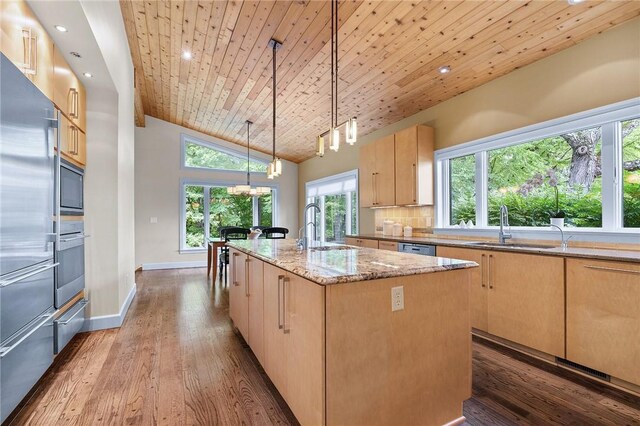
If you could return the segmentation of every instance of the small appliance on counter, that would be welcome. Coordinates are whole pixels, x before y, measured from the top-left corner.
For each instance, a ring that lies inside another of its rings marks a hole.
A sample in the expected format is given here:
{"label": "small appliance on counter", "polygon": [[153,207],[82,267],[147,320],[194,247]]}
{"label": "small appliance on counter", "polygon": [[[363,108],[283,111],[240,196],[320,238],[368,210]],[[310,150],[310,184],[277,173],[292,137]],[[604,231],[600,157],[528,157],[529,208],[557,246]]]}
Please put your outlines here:
{"label": "small appliance on counter", "polygon": [[386,236],[391,236],[393,233],[393,228],[394,222],[391,220],[386,220],[384,221],[383,222],[383,235]]}
{"label": "small appliance on counter", "polygon": [[400,223],[397,223],[393,224],[393,236],[396,237],[401,237],[403,233],[403,225]]}
{"label": "small appliance on counter", "polygon": [[412,237],[412,227],[410,226],[405,226],[404,229],[404,237]]}

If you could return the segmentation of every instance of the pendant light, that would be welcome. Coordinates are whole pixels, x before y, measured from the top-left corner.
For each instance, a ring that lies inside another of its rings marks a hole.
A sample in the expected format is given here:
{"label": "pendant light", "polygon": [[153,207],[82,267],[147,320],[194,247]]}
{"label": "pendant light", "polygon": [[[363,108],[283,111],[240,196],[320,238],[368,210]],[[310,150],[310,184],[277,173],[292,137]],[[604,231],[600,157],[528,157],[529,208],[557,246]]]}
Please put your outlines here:
{"label": "pendant light", "polygon": [[329,135],[329,149],[338,152],[340,145],[340,128],[345,126],[345,142],[350,145],[356,144],[357,139],[357,118],[353,117],[342,123],[338,124],[338,55],[339,51],[338,46],[338,32],[339,18],[338,14],[339,4],[339,0],[331,0],[331,112],[330,129],[317,137],[316,144],[316,155],[321,157],[324,156],[325,149],[324,144],[325,136]]}
{"label": "pendant light", "polygon": [[266,195],[271,193],[271,188],[267,187],[251,187],[250,180],[250,125],[254,123],[248,120],[247,121],[247,181],[246,185],[241,185],[241,184],[230,187],[227,188],[227,193],[232,195],[236,195],[257,196]]}
{"label": "pendant light", "polygon": [[268,46],[272,48],[273,64],[273,82],[272,99],[273,119],[272,123],[273,133],[273,141],[272,162],[269,164],[267,178],[272,179],[279,177],[282,173],[282,160],[276,157],[276,87],[277,83],[276,76],[276,50],[282,46],[282,43],[274,39],[271,39]]}

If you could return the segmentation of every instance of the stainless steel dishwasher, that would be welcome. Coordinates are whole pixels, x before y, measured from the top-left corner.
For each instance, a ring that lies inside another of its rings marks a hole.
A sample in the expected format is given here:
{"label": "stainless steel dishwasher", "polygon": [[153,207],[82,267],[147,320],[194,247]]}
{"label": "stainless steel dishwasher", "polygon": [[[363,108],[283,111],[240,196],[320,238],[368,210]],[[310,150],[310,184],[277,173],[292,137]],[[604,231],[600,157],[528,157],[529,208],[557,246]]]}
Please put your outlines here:
{"label": "stainless steel dishwasher", "polygon": [[436,246],[432,245],[423,244],[407,243],[398,243],[398,251],[401,252],[412,253],[421,255],[432,256],[436,256]]}

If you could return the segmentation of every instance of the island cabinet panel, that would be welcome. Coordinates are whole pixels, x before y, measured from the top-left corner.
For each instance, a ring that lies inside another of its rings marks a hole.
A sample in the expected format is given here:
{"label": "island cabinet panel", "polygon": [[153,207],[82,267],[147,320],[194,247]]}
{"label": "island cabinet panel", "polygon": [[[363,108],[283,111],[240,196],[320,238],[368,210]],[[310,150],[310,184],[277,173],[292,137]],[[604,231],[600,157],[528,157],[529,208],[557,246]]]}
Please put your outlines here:
{"label": "island cabinet panel", "polygon": [[398,251],[398,245],[396,242],[386,241],[378,241],[378,248],[382,250],[394,251]]}
{"label": "island cabinet panel", "polygon": [[325,392],[324,383],[325,379],[324,372],[324,295],[325,287],[316,284],[266,263],[264,269],[264,369],[293,412],[302,425],[323,425],[325,420],[324,396]]}
{"label": "island cabinet panel", "polygon": [[[443,425],[459,419],[462,415],[462,401],[471,397],[471,341],[469,333],[469,297],[468,282],[470,277],[468,269],[327,286],[326,317],[326,371],[327,425],[423,424]],[[404,310],[391,312],[391,288],[402,285],[404,294]]]}
{"label": "island cabinet panel", "polygon": [[249,341],[249,315],[247,291],[246,266],[248,256],[234,249],[230,249],[229,253],[230,257],[229,274],[230,283],[229,288],[229,308],[230,316],[235,326],[246,340]]}
{"label": "island cabinet panel", "polygon": [[400,205],[433,205],[433,167],[434,133],[433,128],[419,125],[408,128],[395,133],[395,204]]}
{"label": "island cabinet panel", "polygon": [[264,365],[264,330],[263,326],[264,318],[264,263],[258,259],[248,256],[247,271],[248,281],[247,279],[248,315],[248,343],[260,363]]}
{"label": "island cabinet panel", "polygon": [[378,249],[379,245],[378,240],[350,237],[345,237],[345,244],[359,247],[368,248]]}
{"label": "island cabinet panel", "polygon": [[487,269],[486,280],[488,295],[488,333],[546,353],[561,357],[565,357],[565,324],[564,259],[557,257],[490,251],[485,252]]}
{"label": "island cabinet panel", "polygon": [[586,259],[567,259],[567,359],[603,372],[636,385],[640,385],[640,265],[620,262],[597,261]]}
{"label": "island cabinet panel", "polygon": [[483,331],[488,332],[488,295],[486,283],[486,266],[488,254],[480,250],[465,249],[454,247],[437,246],[437,256],[441,257],[473,261],[480,266],[470,270],[470,305],[471,327]]}
{"label": "island cabinet panel", "polygon": [[264,329],[264,361],[263,366],[265,371],[280,393],[284,398],[286,394],[287,374],[287,368],[285,356],[285,335],[283,331],[283,326],[282,303],[284,271],[270,264],[264,264]]}

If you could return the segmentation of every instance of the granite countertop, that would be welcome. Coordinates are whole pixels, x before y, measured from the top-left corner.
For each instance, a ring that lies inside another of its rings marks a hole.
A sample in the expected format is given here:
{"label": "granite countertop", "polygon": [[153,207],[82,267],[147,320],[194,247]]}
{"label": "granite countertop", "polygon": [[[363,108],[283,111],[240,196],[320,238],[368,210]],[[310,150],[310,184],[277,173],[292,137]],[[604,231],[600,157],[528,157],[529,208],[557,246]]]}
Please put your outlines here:
{"label": "granite countertop", "polygon": [[[476,246],[475,244],[484,241],[472,240],[438,238],[436,234],[432,237],[400,237],[384,236],[381,234],[359,234],[357,235],[349,235],[348,237],[400,242],[428,244],[455,247],[516,252],[557,256],[575,258],[585,258],[640,263],[640,251],[591,248],[570,247],[563,251],[560,247],[547,248],[529,247],[491,246]],[[554,241],[548,241],[548,245],[558,245],[561,243]]]}
{"label": "granite countertop", "polygon": [[285,270],[321,285],[336,284],[438,272],[457,269],[471,268],[478,266],[475,262],[372,249],[349,246],[327,244],[319,248],[312,247],[307,250],[299,250],[294,240],[290,239],[271,240],[263,239],[254,240],[237,240],[228,242],[227,245]]}

